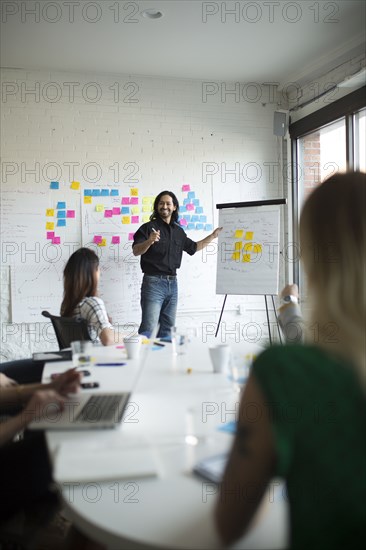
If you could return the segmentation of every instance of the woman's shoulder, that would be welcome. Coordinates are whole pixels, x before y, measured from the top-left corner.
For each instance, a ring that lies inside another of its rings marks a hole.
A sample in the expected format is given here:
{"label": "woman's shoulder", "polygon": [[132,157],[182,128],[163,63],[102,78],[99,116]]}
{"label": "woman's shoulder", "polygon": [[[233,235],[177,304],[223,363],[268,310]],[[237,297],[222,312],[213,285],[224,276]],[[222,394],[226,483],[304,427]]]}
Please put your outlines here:
{"label": "woman's shoulder", "polygon": [[85,298],[80,302],[79,306],[80,308],[84,306],[89,307],[105,307],[104,303],[102,299],[96,296],[90,296]]}

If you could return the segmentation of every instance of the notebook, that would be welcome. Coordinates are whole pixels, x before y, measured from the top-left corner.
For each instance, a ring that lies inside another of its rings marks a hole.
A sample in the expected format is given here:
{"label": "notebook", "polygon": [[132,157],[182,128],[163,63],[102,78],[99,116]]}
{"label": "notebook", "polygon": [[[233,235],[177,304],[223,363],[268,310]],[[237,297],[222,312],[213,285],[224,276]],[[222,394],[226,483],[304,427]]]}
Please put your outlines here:
{"label": "notebook", "polygon": [[[56,405],[47,405],[47,413],[41,418],[34,419],[29,425],[29,429],[38,430],[43,430],[47,429],[56,430],[81,429],[99,429],[114,428],[120,425],[133,390],[121,392],[104,392],[96,390],[86,394],[80,393],[69,396],[64,405],[64,410],[60,411]],[[135,388],[140,377],[144,366],[146,363],[159,327],[157,324],[152,334],[143,358],[140,364],[137,375],[133,384],[133,389]]]}

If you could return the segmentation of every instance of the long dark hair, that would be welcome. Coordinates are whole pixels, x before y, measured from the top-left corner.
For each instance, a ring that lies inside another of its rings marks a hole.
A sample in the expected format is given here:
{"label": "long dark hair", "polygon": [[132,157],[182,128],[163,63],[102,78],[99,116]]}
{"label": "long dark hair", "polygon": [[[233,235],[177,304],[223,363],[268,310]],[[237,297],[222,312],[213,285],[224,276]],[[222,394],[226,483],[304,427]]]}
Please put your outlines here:
{"label": "long dark hair", "polygon": [[155,199],[153,207],[153,212],[150,217],[151,222],[152,221],[157,218],[160,217],[158,211],[158,205],[160,201],[162,196],[167,195],[168,195],[172,198],[173,204],[176,208],[176,210],[172,212],[171,221],[174,222],[178,222],[179,214],[179,203],[177,198],[173,192],[169,191],[163,191],[159,193]]}
{"label": "long dark hair", "polygon": [[87,248],[80,248],[71,255],[64,269],[64,294],[61,306],[61,316],[71,317],[76,307],[85,297],[96,296],[97,292],[97,277],[96,275],[99,264],[99,259],[95,252]]}

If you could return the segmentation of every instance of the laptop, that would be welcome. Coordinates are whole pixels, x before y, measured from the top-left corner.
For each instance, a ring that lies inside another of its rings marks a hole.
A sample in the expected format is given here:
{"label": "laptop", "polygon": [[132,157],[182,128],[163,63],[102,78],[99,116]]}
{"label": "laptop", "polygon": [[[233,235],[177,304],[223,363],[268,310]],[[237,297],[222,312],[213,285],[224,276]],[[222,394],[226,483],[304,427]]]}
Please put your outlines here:
{"label": "laptop", "polygon": [[64,410],[60,411],[56,405],[48,404],[46,418],[36,418],[28,425],[29,429],[36,430],[40,430],[101,429],[108,429],[115,428],[120,425],[125,411],[127,407],[132,393],[136,386],[154,343],[159,328],[158,324],[153,331],[141,362],[131,391],[117,392],[105,392],[99,391],[70,395],[64,405]]}

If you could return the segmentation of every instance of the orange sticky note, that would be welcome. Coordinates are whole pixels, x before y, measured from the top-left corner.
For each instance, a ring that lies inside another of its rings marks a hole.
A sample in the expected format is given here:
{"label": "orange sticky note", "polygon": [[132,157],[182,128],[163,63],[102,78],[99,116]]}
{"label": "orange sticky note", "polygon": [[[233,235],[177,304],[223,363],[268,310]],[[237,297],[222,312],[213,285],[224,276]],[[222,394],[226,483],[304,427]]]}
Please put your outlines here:
{"label": "orange sticky note", "polygon": [[74,190],[79,190],[80,188],[80,182],[74,181],[72,182],[71,183],[70,188]]}

